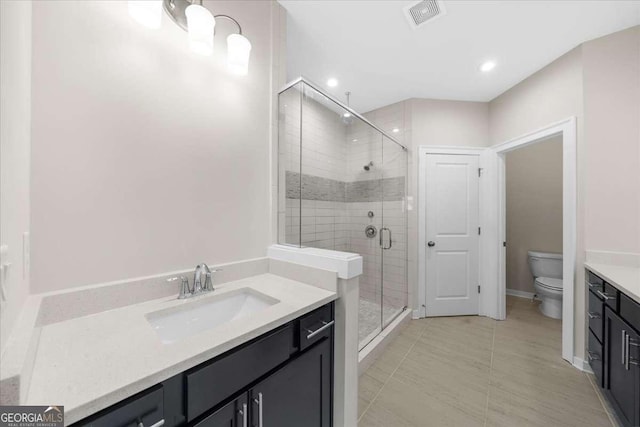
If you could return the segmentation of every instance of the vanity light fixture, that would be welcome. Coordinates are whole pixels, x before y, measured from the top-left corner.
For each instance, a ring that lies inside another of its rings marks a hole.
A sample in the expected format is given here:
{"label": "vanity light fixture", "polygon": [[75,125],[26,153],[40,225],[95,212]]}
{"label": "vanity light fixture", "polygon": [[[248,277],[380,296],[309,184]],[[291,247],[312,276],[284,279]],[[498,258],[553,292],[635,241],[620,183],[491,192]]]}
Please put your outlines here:
{"label": "vanity light fixture", "polygon": [[242,29],[238,21],[227,15],[213,15],[210,10],[203,6],[203,0],[128,0],[129,14],[138,22],[151,28],[156,28],[160,26],[161,11],[162,7],[177,25],[188,32],[189,45],[191,50],[198,54],[207,56],[213,54],[216,20],[225,19],[234,23],[237,27],[237,33],[232,34],[227,37],[227,66],[230,72],[239,75],[247,75],[251,48],[251,43],[242,33]]}

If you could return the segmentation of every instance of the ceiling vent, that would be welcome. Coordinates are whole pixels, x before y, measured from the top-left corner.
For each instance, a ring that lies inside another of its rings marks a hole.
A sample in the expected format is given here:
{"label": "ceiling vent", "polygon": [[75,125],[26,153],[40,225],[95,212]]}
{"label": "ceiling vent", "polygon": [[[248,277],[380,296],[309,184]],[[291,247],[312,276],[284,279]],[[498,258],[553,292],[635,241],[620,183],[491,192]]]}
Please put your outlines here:
{"label": "ceiling vent", "polygon": [[409,5],[403,9],[412,28],[415,29],[424,24],[446,14],[446,11],[442,0],[424,0],[417,3]]}

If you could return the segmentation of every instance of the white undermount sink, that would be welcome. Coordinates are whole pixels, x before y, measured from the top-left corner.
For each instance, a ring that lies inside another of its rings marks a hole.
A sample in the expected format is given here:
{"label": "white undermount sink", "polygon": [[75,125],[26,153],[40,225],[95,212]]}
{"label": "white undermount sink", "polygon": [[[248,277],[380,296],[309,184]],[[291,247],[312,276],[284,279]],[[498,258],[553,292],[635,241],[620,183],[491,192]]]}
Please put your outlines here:
{"label": "white undermount sink", "polygon": [[215,293],[196,297],[182,305],[146,314],[146,318],[158,335],[163,343],[168,344],[195,335],[204,331],[222,326],[233,321],[261,311],[279,302],[280,301],[250,288],[243,288],[217,295]]}

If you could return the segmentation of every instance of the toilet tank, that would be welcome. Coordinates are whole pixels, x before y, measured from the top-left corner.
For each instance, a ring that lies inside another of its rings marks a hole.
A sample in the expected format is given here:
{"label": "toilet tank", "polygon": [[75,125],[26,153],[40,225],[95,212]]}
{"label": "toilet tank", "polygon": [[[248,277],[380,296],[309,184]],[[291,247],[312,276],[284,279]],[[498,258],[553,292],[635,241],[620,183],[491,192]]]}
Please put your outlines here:
{"label": "toilet tank", "polygon": [[562,254],[532,251],[528,251],[528,258],[530,269],[534,278],[541,277],[557,278],[560,279],[563,277],[562,260]]}

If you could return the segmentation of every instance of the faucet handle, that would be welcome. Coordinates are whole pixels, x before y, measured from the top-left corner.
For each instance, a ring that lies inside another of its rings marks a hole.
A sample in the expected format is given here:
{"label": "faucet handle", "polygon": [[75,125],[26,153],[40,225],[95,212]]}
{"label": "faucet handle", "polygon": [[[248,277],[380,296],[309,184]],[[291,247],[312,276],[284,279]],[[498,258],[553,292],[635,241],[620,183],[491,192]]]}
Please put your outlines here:
{"label": "faucet handle", "polygon": [[206,277],[204,287],[204,291],[212,291],[214,290],[212,282],[212,273],[218,272],[224,270],[222,269],[211,269],[206,272]]}
{"label": "faucet handle", "polygon": [[167,279],[167,282],[171,282],[175,281],[179,279],[181,280],[180,292],[179,293],[178,299],[184,299],[190,297],[192,293],[192,291],[190,288],[188,278],[185,276],[178,276]]}

